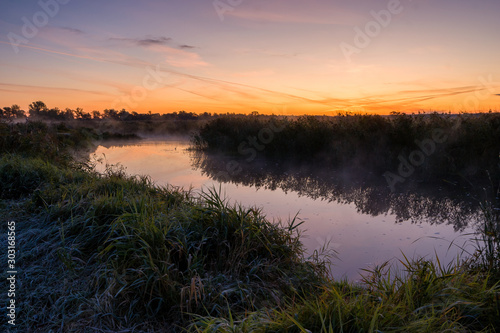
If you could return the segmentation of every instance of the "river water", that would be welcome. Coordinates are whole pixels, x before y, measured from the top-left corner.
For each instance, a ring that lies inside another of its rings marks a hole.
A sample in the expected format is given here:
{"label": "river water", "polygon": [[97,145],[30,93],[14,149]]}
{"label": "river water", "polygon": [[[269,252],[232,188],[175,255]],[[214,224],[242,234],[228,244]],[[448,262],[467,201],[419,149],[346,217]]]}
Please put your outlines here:
{"label": "river water", "polygon": [[[347,278],[353,281],[359,280],[364,269],[370,269],[389,260],[394,267],[402,267],[397,259],[425,257],[432,259],[438,256],[443,265],[454,261],[463,250],[473,251],[471,240],[480,214],[477,203],[469,194],[449,192],[442,187],[419,189],[402,194],[389,193],[385,183],[370,181],[368,175],[354,176],[344,171],[321,170],[321,168],[289,167],[256,162],[252,163],[242,162],[233,167],[231,158],[190,151],[188,139],[171,139],[112,142],[102,142],[91,156],[104,159],[105,163],[97,165],[98,170],[103,171],[106,164],[121,164],[130,175],[149,175],[157,185],[169,184],[198,192],[204,189],[221,187],[223,195],[244,206],[258,206],[269,219],[287,221],[297,215],[297,221],[303,221],[301,227],[302,241],[309,255],[326,247],[337,255],[332,261],[331,271],[334,278]],[[230,165],[230,170],[238,170],[229,175],[226,171]]]}

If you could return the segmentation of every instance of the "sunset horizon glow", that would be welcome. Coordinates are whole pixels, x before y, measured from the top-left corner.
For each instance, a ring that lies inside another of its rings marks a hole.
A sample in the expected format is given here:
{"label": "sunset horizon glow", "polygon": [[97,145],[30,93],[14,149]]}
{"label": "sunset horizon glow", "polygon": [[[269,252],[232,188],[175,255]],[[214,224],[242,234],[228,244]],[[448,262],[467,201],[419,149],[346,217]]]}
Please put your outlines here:
{"label": "sunset horizon glow", "polygon": [[431,112],[484,112],[500,110],[500,44],[495,36],[500,29],[500,2],[492,0],[468,1],[365,0],[353,2],[314,0],[310,1],[214,0],[201,2],[193,0],[179,2],[150,0],[146,1],[112,0],[107,1],[47,0],[21,2],[9,0],[2,3],[0,17],[0,108],[17,104],[26,111],[31,102],[41,100],[50,108],[82,108],[87,111],[110,109],[162,114],[183,111],[196,113],[252,113],[287,115],[336,115],[340,112],[376,114]]}

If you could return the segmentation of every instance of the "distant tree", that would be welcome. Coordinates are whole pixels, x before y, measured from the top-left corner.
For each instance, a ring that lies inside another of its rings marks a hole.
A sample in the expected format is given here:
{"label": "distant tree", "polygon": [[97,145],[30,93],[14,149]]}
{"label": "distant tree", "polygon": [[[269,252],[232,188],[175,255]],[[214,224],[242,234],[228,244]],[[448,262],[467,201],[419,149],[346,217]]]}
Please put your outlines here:
{"label": "distant tree", "polygon": [[43,111],[38,114],[45,118],[52,120],[62,120],[63,117],[62,114],[61,110],[57,107],[47,110],[44,113]]}
{"label": "distant tree", "polygon": [[92,119],[92,115],[88,112],[83,112],[81,116],[81,119],[84,120],[90,120]]}
{"label": "distant tree", "polygon": [[179,111],[177,117],[180,120],[192,120],[197,119],[198,116],[192,112],[189,112],[189,113],[183,110],[181,111]]}
{"label": "distant tree", "polygon": [[83,112],[85,111],[81,108],[77,108],[74,112],[76,120],[77,119],[84,120],[88,120],[92,118],[91,114],[87,112]]}
{"label": "distant tree", "polygon": [[99,111],[95,110],[93,111],[92,112],[92,118],[95,119],[101,119],[101,113]]}
{"label": "distant tree", "polygon": [[41,101],[37,101],[32,103],[29,105],[29,116],[34,118],[42,116],[41,113],[47,111],[47,107],[45,103]]}
{"label": "distant tree", "polygon": [[114,109],[105,109],[104,112],[103,118],[106,119],[119,119],[118,115],[118,111]]}
{"label": "distant tree", "polygon": [[11,109],[12,117],[19,118],[27,117],[26,116],[26,112],[23,110],[21,110],[20,106],[16,104],[15,104],[11,106]]}
{"label": "distant tree", "polygon": [[0,108],[0,118],[7,119],[17,118],[21,118],[25,116],[25,111],[20,109],[21,108],[17,105],[11,105],[13,106],[9,107]]}
{"label": "distant tree", "polygon": [[123,120],[121,121],[130,120],[131,116],[131,114],[127,111],[124,109],[122,109],[118,114],[118,119]]}
{"label": "distant tree", "polygon": [[63,118],[66,120],[73,120],[74,118],[74,110],[70,109],[71,108],[66,108],[63,114]]}

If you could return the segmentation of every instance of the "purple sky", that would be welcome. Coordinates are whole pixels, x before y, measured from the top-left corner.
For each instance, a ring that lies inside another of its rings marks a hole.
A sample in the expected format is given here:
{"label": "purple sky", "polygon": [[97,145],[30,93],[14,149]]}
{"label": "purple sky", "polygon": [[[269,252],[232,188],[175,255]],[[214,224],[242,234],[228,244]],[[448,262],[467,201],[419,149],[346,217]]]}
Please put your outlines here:
{"label": "purple sky", "polygon": [[0,106],[20,105],[25,109],[33,100],[43,100],[51,107],[82,107],[87,111],[120,108],[142,112],[171,112],[181,110],[196,112],[252,112],[290,114],[335,114],[340,111],[376,113],[430,111],[483,111],[500,109],[500,39],[496,36],[500,30],[500,0],[456,0],[326,1],[321,0],[303,1],[220,0],[146,1],[117,0],[97,1],[65,0],[19,1],[2,1],[0,7]]}

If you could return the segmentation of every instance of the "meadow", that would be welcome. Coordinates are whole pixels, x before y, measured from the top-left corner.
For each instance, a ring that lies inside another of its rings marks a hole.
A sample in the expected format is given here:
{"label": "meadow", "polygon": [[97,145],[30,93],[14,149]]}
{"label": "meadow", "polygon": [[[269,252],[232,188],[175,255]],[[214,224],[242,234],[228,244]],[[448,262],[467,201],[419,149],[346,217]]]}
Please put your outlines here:
{"label": "meadow", "polygon": [[[16,221],[19,275],[18,301],[22,306],[18,314],[18,330],[38,332],[58,331],[135,332],[425,332],[495,332],[500,325],[500,242],[498,192],[483,201],[484,224],[473,255],[445,266],[436,259],[404,258],[404,271],[394,271],[386,264],[369,271],[362,283],[331,279],[328,273],[328,252],[305,257],[297,220],[272,223],[259,208],[229,205],[216,188],[200,193],[180,189],[173,186],[159,187],[147,177],[130,176],[117,166],[108,165],[104,173],[97,173],[93,164],[74,156],[103,137],[103,130],[69,123],[30,122],[0,122],[0,209],[4,218],[1,234],[7,235],[7,221]],[[460,115],[459,126],[454,117],[396,115],[386,118],[375,116],[347,116],[331,119],[308,117],[292,119],[252,116],[225,116],[210,120],[192,137],[197,149],[218,150],[237,157],[239,146],[264,128],[279,128],[259,153],[270,159],[291,159],[296,163],[323,161],[329,165],[349,163],[358,168],[370,162],[380,171],[397,169],[397,155],[415,150],[415,140],[425,140],[439,124],[449,137],[421,170],[421,178],[432,179],[453,172],[454,176],[481,177],[484,169],[489,171],[493,194],[498,188],[498,141],[500,117],[496,113],[478,116]]]}

